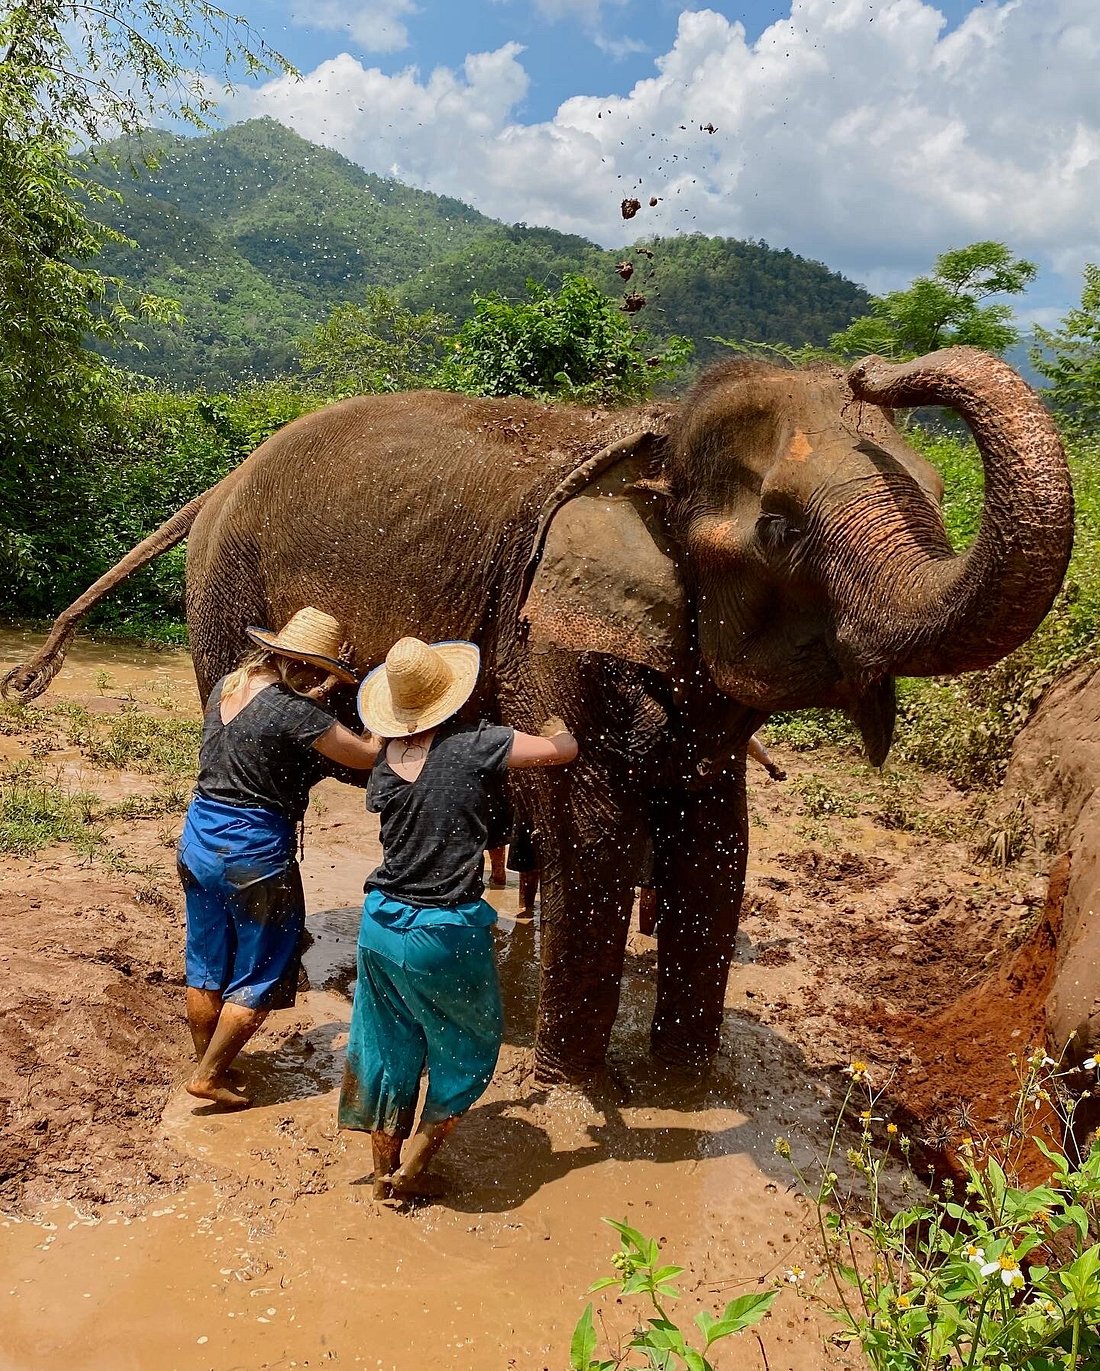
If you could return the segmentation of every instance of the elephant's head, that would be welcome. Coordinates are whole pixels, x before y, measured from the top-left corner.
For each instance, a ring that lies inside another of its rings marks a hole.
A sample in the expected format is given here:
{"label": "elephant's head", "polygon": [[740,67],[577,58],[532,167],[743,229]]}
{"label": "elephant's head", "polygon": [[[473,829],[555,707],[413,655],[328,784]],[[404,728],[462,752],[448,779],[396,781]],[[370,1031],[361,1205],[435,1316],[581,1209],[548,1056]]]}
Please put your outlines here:
{"label": "elephant's head", "polygon": [[[715,366],[689,392],[665,438],[642,435],[554,515],[527,605],[533,633],[581,648],[627,656],[669,673],[689,669],[697,651],[715,685],[728,696],[762,712],[819,705],[843,707],[860,725],[871,761],[881,764],[891,744],[894,676],[944,674],[987,667],[1025,641],[1046,614],[1062,582],[1072,542],[1073,508],[1067,466],[1055,429],[1035,394],[1008,366],[981,352],[960,347],[895,366],[869,357],[845,374],[830,368],[796,371],[738,361]],[[942,480],[907,443],[890,419],[893,407],[946,405],[960,412],[974,433],[985,467],[985,498],[980,531],[971,548],[955,553],[941,517]]]}

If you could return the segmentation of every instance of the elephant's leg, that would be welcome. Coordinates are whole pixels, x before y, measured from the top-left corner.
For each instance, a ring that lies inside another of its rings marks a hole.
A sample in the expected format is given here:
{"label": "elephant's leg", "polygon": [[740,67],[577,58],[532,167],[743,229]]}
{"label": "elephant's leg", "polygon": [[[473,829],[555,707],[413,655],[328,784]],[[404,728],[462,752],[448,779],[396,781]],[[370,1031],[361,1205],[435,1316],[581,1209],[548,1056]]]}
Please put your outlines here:
{"label": "elephant's leg", "polygon": [[665,793],[655,816],[657,860],[658,938],[658,980],[656,1006],[651,1031],[651,1050],[661,1059],[683,1065],[700,1065],[712,1058],[718,1047],[725,994],[743,892],[747,851],[747,815],[743,759],[736,772],[707,790]]}
{"label": "elephant's leg", "polygon": [[607,804],[600,806],[606,826],[598,841],[579,842],[566,805],[555,814],[540,807],[541,909],[541,979],[535,1055],[535,1076],[542,1081],[581,1080],[598,1072],[603,1066],[617,1010],[634,887],[643,849],[641,816]]}

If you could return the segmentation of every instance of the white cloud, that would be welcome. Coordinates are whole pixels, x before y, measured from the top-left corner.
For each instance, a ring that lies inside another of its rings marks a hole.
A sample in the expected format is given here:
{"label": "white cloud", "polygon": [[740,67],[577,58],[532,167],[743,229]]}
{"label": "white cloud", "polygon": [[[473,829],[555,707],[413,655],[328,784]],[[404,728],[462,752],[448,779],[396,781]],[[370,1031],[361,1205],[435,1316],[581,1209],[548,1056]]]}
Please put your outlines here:
{"label": "white cloud", "polygon": [[382,53],[401,51],[409,46],[409,34],[403,18],[419,11],[413,0],[370,0],[350,5],[337,0],[307,0],[306,4],[292,14],[293,21],[303,27],[320,30],[348,33],[364,51]]}
{"label": "white cloud", "polygon": [[[1100,231],[1095,214],[1100,176],[1100,115],[1095,76],[1100,60],[1100,4],[1091,0],[988,0],[946,36],[941,13],[924,0],[793,0],[791,15],[749,43],[743,26],[709,10],[682,13],[673,47],[656,61],[654,74],[623,96],[580,95],[563,103],[551,121],[525,126],[513,114],[528,89],[518,44],[467,57],[461,73],[442,67],[423,77],[414,67],[389,77],[342,54],[297,83],[283,78],[235,98],[230,117],[267,113],[365,166],[465,200],[501,220],[553,225],[614,246],[641,235],[693,231],[765,240],[821,260],[877,289],[904,282],[946,248],[981,238],[999,238],[1066,277],[1067,295],[1076,299],[1081,262],[1100,259]],[[646,208],[627,225],[617,211],[624,193],[636,190]],[[596,1],[575,0],[572,9],[596,10]]]}

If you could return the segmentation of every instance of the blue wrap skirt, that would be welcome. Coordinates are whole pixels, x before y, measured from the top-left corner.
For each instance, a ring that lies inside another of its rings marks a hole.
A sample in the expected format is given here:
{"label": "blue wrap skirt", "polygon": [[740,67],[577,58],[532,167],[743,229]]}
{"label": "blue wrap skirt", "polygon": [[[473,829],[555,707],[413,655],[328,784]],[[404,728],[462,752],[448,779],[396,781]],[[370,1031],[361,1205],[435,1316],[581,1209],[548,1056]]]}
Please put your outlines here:
{"label": "blue wrap skirt", "polygon": [[296,997],[305,909],[299,866],[294,859],[294,827],[284,815],[272,810],[231,806],[196,795],[189,806],[177,851],[178,872],[185,892],[187,921],[186,982],[189,987],[217,991],[223,999],[258,1011],[292,1006]]}

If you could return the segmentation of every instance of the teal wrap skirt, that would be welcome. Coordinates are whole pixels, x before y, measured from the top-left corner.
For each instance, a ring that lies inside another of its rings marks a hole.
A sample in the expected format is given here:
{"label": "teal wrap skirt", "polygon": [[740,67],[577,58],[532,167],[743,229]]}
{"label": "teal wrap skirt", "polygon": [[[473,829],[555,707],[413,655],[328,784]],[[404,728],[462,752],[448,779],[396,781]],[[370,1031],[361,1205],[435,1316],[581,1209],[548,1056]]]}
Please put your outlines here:
{"label": "teal wrap skirt", "polygon": [[503,1019],[491,930],[482,920],[451,923],[437,921],[446,911],[416,911],[417,917],[381,922],[372,908],[385,920],[393,904],[374,890],[367,895],[357,948],[357,977],[339,1114],[340,1127],[408,1134],[412,1126],[422,1074],[428,1077],[421,1122],[435,1123],[465,1112],[486,1089],[495,1068],[503,1033]]}

